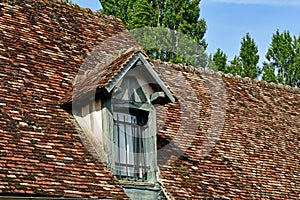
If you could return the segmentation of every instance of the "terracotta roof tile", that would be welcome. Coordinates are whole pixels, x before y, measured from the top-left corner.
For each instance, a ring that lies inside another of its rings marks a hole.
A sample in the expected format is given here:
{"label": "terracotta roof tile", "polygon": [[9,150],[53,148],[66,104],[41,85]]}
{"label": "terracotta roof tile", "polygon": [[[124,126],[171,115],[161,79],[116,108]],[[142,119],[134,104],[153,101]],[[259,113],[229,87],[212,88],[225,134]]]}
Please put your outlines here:
{"label": "terracotta roof tile", "polygon": [[[201,69],[195,71],[181,66],[155,61],[154,65],[156,70],[163,80],[176,92],[179,102],[158,108],[158,116],[164,116],[158,119],[160,130],[158,134],[159,150],[160,169],[162,174],[162,181],[165,188],[175,199],[179,198],[195,199],[207,197],[212,198],[238,198],[242,199],[257,198],[273,198],[277,199],[288,198],[299,198],[299,160],[300,104],[300,93],[299,89],[262,82],[258,82],[254,80],[215,73]],[[224,126],[209,134],[211,124],[218,126],[218,123],[212,123],[213,112],[225,117]],[[182,107],[186,104],[195,104],[201,108],[200,112],[182,113]],[[192,124],[200,124],[190,138],[183,134],[194,128]],[[211,148],[207,154],[202,154],[208,137],[212,142],[207,145]],[[178,146],[163,149],[164,145],[169,144],[177,138]],[[177,82],[183,75],[186,79],[188,84]],[[193,101],[190,91],[198,98]],[[189,121],[183,121],[183,117],[187,115]],[[223,96],[226,102],[221,102]],[[220,88],[212,89],[215,85]],[[178,153],[182,151],[178,160]],[[190,146],[185,147],[186,143]],[[223,91],[219,89],[223,87]]]}
{"label": "terracotta roof tile", "polygon": [[[126,198],[125,193],[111,173],[106,168],[105,164],[100,163],[86,150],[81,141],[78,130],[73,124],[73,118],[57,105],[58,103],[72,87],[72,81],[81,66],[84,59],[92,49],[100,43],[126,30],[119,20],[100,14],[88,13],[84,10],[64,4],[50,1],[26,0],[22,1],[1,1],[0,6],[0,60],[2,69],[0,75],[1,80],[0,89],[1,120],[0,125],[0,152],[1,156],[0,163],[0,182],[2,194],[28,195],[68,197]],[[93,167],[89,167],[87,163],[94,163]],[[103,176],[95,176],[99,173]]]}
{"label": "terracotta roof tile", "polygon": [[[132,47],[123,52],[118,52],[119,54],[114,57],[110,62],[106,64],[98,63],[94,69],[85,70],[83,75],[79,75],[76,77],[76,81],[73,85],[73,89],[69,91],[64,99],[59,103],[63,104],[66,103],[70,103],[72,99],[77,99],[87,95],[88,93],[93,91],[95,92],[97,88],[103,88],[109,85],[118,74],[123,70],[126,65],[137,53],[141,53],[147,57],[143,51],[139,48],[138,44],[135,44],[135,47]],[[127,38],[130,38],[129,34]],[[105,56],[100,56],[103,57]],[[103,59],[98,59],[101,60]]]}
{"label": "terracotta roof tile", "polygon": [[[0,158],[0,193],[4,194],[85,198],[126,198],[124,191],[105,164],[98,161],[84,146],[80,138],[81,130],[74,125],[74,118],[59,106],[59,102],[70,101],[70,93],[74,79],[78,73],[87,73],[96,80],[97,86],[103,87],[118,73],[130,58],[134,55],[135,51],[120,54],[123,50],[136,45],[118,19],[95,13],[77,7],[51,1],[33,0],[16,1],[7,0],[0,2],[0,61],[2,69],[0,73]],[[214,72],[157,61],[153,61],[153,67],[163,81],[168,85],[176,97],[176,102],[157,107],[158,139],[158,154],[162,183],[167,192],[176,199],[228,198],[247,199],[254,198],[295,199],[299,198],[299,170],[300,94],[299,89],[252,80]],[[100,73],[93,71],[97,65],[103,69]],[[89,91],[88,84],[84,83],[83,91]],[[83,61],[89,56],[88,62]]]}

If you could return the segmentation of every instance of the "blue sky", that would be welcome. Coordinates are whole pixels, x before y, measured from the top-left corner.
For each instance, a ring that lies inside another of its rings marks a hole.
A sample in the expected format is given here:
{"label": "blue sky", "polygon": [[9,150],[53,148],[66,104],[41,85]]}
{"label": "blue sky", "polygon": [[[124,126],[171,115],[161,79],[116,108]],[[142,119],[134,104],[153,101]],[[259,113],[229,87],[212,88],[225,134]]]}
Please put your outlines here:
{"label": "blue sky", "polygon": [[276,32],[277,29],[282,32],[286,30],[290,31],[291,35],[299,36],[300,30],[300,25],[299,21],[300,17],[300,0],[202,0],[200,7],[201,9],[200,14],[206,21],[208,28],[205,36],[208,44],[208,53],[214,53],[220,47],[228,56],[230,61],[234,56],[239,54],[241,40],[249,31],[251,37],[254,38],[259,50],[260,58],[260,63],[265,59],[265,55],[272,39],[272,35]]}
{"label": "blue sky", "polygon": [[[260,58],[260,62],[263,61],[268,48],[271,42],[272,36],[278,28],[281,32],[287,29],[293,35],[299,36],[300,30],[300,0],[202,0],[200,4],[200,16],[205,19],[208,27],[205,37],[208,44],[207,53],[214,53],[220,47],[227,55],[230,61],[234,56],[239,54],[240,44],[242,39],[248,31],[253,39],[254,38],[259,50]],[[84,7],[88,7],[94,10],[99,10],[101,5],[98,0],[72,0],[72,2]]]}

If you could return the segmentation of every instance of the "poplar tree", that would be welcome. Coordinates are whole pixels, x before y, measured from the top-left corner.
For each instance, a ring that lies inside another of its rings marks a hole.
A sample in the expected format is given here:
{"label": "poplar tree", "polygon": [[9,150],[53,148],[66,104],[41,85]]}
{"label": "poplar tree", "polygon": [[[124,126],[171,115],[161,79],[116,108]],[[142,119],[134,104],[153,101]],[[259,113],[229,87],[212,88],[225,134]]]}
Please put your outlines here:
{"label": "poplar tree", "polygon": [[[186,65],[191,64],[204,67],[206,66],[207,58],[205,51],[207,45],[204,39],[204,35],[206,31],[206,23],[204,19],[200,19],[200,7],[199,9],[200,0],[179,0],[175,1],[171,0],[119,0],[103,0],[101,3],[103,8],[102,13],[109,15],[113,15],[121,19],[129,30],[133,30],[133,34],[138,34],[143,37],[141,42],[145,44],[147,53],[153,58],[176,63],[182,63]],[[138,28],[144,28],[152,28],[154,27],[167,29],[168,33],[160,29],[156,29],[158,33],[147,33],[154,29],[135,30]],[[162,46],[151,48],[148,47],[154,44],[161,45],[162,42]],[[162,40],[158,42],[152,39]],[[189,36],[185,38],[183,35]],[[169,43],[164,46],[165,43]]]}
{"label": "poplar tree", "polygon": [[272,41],[266,55],[267,60],[264,64],[263,69],[263,80],[270,82],[280,83],[293,86],[300,86],[300,37],[293,36],[293,38],[287,30],[282,33],[280,33],[278,29],[274,35],[273,33]]}
{"label": "poplar tree", "polygon": [[227,70],[234,75],[238,75],[242,77],[248,77],[252,79],[257,78],[261,73],[261,71],[258,65],[259,60],[258,49],[256,44],[253,38],[251,38],[250,34],[246,32],[246,36],[243,37],[241,42],[241,46],[239,54],[239,56],[235,56]]}
{"label": "poplar tree", "polygon": [[258,77],[260,75],[261,71],[258,65],[259,60],[258,49],[258,48],[253,38],[251,38],[249,33],[247,33],[245,37],[244,36],[241,43],[240,56],[240,57],[242,65],[242,72],[241,76],[244,77],[249,77],[253,79]]}
{"label": "poplar tree", "polygon": [[241,59],[239,56],[235,56],[231,62],[230,60],[230,65],[228,66],[226,71],[224,72],[229,73],[235,75],[243,76],[243,68],[242,64]]}
{"label": "poplar tree", "polygon": [[222,71],[226,73],[227,71],[227,56],[219,47],[215,53],[214,52],[213,58],[214,66],[215,64],[215,68],[214,70],[218,71]]}

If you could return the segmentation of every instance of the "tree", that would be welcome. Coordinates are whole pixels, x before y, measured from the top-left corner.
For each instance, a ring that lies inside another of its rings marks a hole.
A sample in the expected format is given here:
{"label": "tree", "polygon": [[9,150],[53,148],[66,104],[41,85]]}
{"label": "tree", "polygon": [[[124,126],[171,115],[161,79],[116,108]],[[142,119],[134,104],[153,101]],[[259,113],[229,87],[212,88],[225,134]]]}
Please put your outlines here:
{"label": "tree", "polygon": [[241,44],[240,54],[240,58],[242,66],[242,71],[241,76],[244,77],[249,77],[253,79],[258,77],[261,72],[260,73],[260,68],[258,67],[259,57],[258,53],[258,49],[253,38],[251,38],[249,33],[247,33],[245,37],[243,37]]}
{"label": "tree", "polygon": [[272,41],[266,55],[267,62],[264,63],[263,72],[263,79],[269,82],[272,81],[272,82],[285,84],[293,86],[300,86],[300,37],[292,37],[288,31],[280,33],[278,29],[274,35],[273,33]]}
{"label": "tree", "polygon": [[129,18],[126,24],[128,29],[134,29],[144,27],[152,26],[155,24],[157,24],[157,16],[158,14],[156,9],[155,8],[153,9],[152,5],[146,0],[137,0],[132,3],[132,9],[130,9],[128,10],[128,14]]}
{"label": "tree", "polygon": [[227,67],[226,72],[226,73],[230,73],[230,74],[242,76],[243,74],[243,68],[241,60],[239,56],[235,56],[232,61],[231,61],[229,66]]}
{"label": "tree", "polygon": [[200,43],[206,47],[206,44],[203,38],[206,31],[206,23],[204,19],[199,20],[200,14],[200,10],[199,6],[200,4],[200,0],[176,0],[178,1],[170,0],[166,0],[163,11],[163,26],[168,27],[170,30],[177,31],[177,30],[192,37],[196,42]]}
{"label": "tree", "polygon": [[293,64],[291,66],[288,71],[290,84],[291,86],[295,86],[300,87],[300,34],[298,37],[294,36],[294,43],[293,41],[294,53]]}
{"label": "tree", "polygon": [[215,70],[217,71],[221,71],[226,72],[227,64],[227,56],[219,47],[213,56],[213,61],[215,65]]}
{"label": "tree", "polygon": [[118,18],[122,19],[124,24],[127,24],[129,19],[129,8],[132,7],[133,3],[133,1],[131,0],[104,0],[106,1],[101,1],[102,8],[103,8],[102,12],[105,14],[109,15],[113,15],[117,17]]}
{"label": "tree", "polygon": [[[169,0],[136,0],[138,1],[130,0],[107,0],[101,2],[103,8],[102,12],[109,15],[113,15],[121,19],[129,30],[136,30],[137,28],[148,27],[162,27],[168,30],[168,32],[161,35],[161,29],[154,30],[159,33],[148,33],[148,31],[152,31],[154,29],[144,29],[143,34],[155,36],[155,38],[162,40],[166,37],[169,41],[168,42],[167,49],[161,48],[149,48],[149,46],[144,46],[148,54],[153,58],[177,63],[202,65],[202,66],[206,65],[207,57],[205,50],[207,45],[204,39],[204,35],[206,31],[206,23],[204,19],[200,19],[200,7],[199,9],[200,0],[179,0],[175,1]],[[181,42],[182,41],[187,41],[187,38],[196,44],[191,47]],[[144,36],[147,45],[151,39],[150,36]],[[183,58],[186,54],[190,58]],[[182,34],[189,36],[187,37],[182,37]],[[133,34],[138,34],[141,36],[141,32]],[[188,54],[193,51],[192,55]]]}
{"label": "tree", "polygon": [[231,63],[229,67],[227,67],[227,72],[231,73],[235,75],[238,75],[242,77],[248,77],[253,79],[258,77],[261,73],[261,71],[258,65],[259,60],[258,49],[253,38],[251,38],[249,33],[246,33],[246,36],[242,38],[240,52],[239,51],[239,56],[235,56]]}
{"label": "tree", "polygon": [[249,33],[247,33],[245,37],[242,38],[240,52],[239,51],[239,56],[235,56],[228,66],[227,61],[227,56],[221,49],[217,49],[217,50],[213,56],[212,61],[214,61],[209,63],[209,67],[215,69],[213,70],[221,71],[225,73],[229,73],[234,75],[238,75],[242,77],[249,77],[253,79],[258,77],[260,75],[261,71],[258,65],[259,57],[258,53],[258,49],[254,41],[255,40],[251,38]]}
{"label": "tree", "polygon": [[277,78],[275,72],[275,67],[272,65],[266,62],[264,62],[263,65],[263,74],[262,79],[268,82],[271,82],[278,83]]}

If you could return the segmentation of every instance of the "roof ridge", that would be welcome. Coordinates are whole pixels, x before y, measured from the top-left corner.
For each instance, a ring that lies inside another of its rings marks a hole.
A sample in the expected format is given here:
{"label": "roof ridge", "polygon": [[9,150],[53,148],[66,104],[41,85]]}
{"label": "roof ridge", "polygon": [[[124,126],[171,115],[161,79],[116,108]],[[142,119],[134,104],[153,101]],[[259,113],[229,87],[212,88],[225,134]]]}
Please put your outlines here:
{"label": "roof ridge", "polygon": [[267,82],[263,80],[260,81],[256,79],[252,79],[249,77],[242,77],[238,75],[234,75],[230,73],[224,73],[221,71],[215,71],[211,69],[206,69],[202,67],[195,67],[191,65],[185,66],[182,64],[176,64],[159,60],[159,59],[155,60],[154,61],[162,63],[172,67],[177,70],[186,72],[191,73],[200,74],[198,75],[205,74],[206,74],[214,76],[220,76],[225,78],[230,79],[236,82],[240,82],[249,84],[254,85],[260,86],[264,88],[277,89],[282,90],[293,93],[299,93],[300,95],[300,88],[289,86],[291,85],[286,85],[279,83],[277,84],[273,82]]}
{"label": "roof ridge", "polygon": [[77,9],[77,10],[88,14],[92,14],[92,15],[111,20],[114,20],[118,22],[123,24],[122,20],[112,15],[107,15],[100,12],[94,11],[93,11],[89,8],[84,8],[75,3],[68,3],[64,0],[39,0],[47,3],[51,2],[52,3],[57,3],[65,6],[70,8]]}

